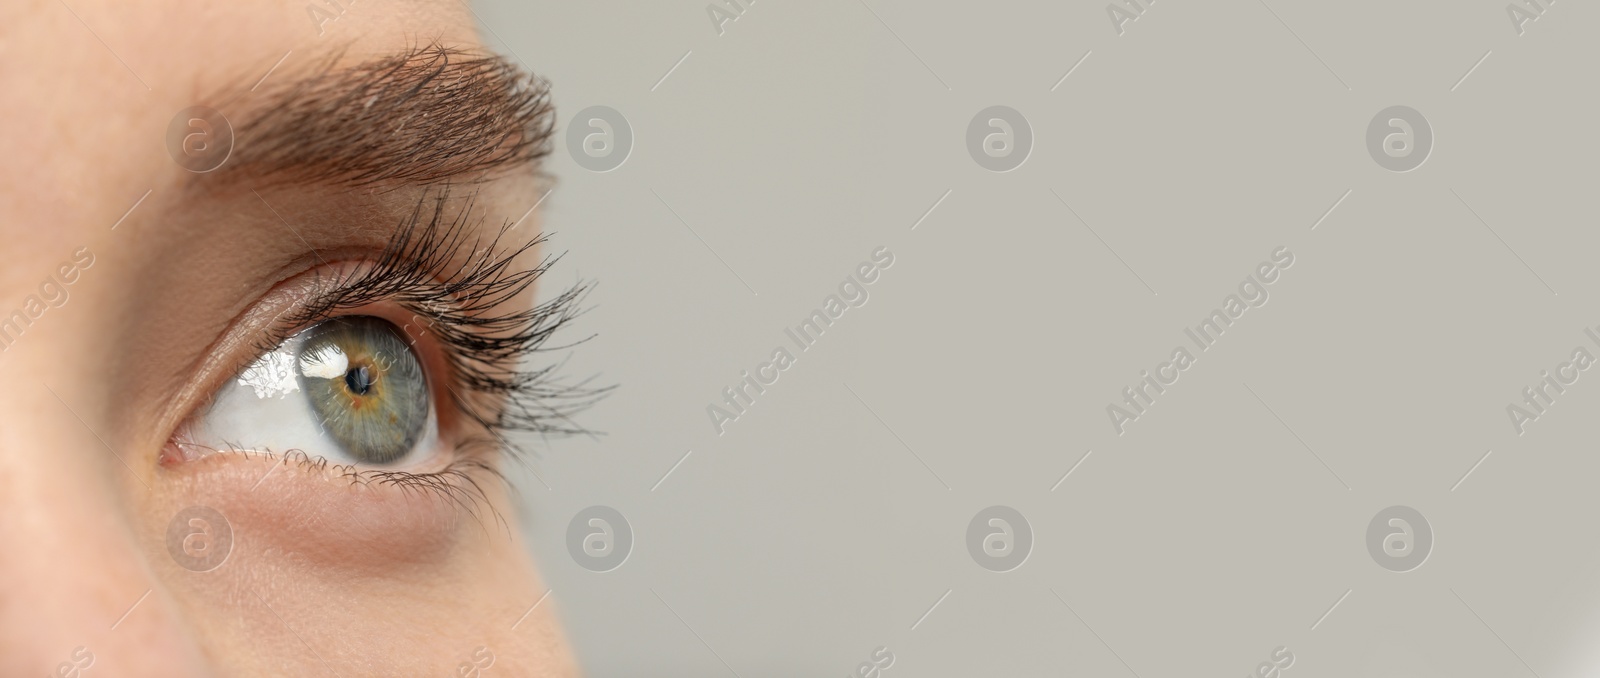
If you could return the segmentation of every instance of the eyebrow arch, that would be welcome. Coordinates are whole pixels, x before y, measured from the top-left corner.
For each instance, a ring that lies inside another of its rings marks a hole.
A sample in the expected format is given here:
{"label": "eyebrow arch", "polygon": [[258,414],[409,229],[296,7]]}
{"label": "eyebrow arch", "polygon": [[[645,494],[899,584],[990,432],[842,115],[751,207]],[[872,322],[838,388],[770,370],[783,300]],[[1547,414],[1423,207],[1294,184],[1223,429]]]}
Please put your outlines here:
{"label": "eyebrow arch", "polygon": [[237,131],[233,156],[218,172],[228,177],[247,178],[254,185],[281,183],[332,184],[359,187],[381,184],[428,184],[518,167],[532,169],[550,150],[555,121],[548,83],[498,56],[474,53],[429,43],[351,66],[335,67],[339,53],[305,76],[263,89],[264,96],[251,102]]}

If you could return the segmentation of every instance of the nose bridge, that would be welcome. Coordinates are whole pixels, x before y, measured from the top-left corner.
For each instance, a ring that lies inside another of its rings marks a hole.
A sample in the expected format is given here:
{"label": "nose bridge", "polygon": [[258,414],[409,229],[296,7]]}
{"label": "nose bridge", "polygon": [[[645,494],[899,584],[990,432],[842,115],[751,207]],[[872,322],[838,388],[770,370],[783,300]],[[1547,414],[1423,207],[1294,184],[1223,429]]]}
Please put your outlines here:
{"label": "nose bridge", "polygon": [[82,418],[45,386],[0,378],[0,447],[0,614],[0,676],[52,675],[184,676],[201,674],[194,646],[152,570],[131,526],[129,492],[142,492],[148,480],[133,477],[139,463],[124,464]]}

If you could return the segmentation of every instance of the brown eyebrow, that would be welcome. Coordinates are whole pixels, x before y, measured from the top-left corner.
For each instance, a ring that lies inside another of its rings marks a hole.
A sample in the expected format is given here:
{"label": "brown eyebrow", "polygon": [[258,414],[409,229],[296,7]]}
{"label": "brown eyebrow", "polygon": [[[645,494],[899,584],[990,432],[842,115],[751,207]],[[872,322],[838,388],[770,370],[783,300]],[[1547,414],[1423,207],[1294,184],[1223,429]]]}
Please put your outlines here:
{"label": "brown eyebrow", "polygon": [[250,110],[236,132],[233,154],[219,173],[247,177],[255,184],[282,182],[355,186],[395,183],[425,184],[519,167],[531,169],[549,152],[555,123],[549,83],[501,58],[432,44],[349,66],[334,68],[337,55],[311,74],[250,95]]}

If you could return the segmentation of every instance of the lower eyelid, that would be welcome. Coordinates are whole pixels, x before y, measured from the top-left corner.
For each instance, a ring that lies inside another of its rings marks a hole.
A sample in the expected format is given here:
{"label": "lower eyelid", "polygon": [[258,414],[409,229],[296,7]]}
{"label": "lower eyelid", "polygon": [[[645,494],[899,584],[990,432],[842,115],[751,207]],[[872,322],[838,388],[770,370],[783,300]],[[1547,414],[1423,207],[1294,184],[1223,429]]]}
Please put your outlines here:
{"label": "lower eyelid", "polygon": [[386,568],[440,562],[448,558],[462,537],[464,522],[474,518],[451,499],[429,493],[410,492],[392,485],[355,478],[302,460],[221,454],[168,471],[186,482],[183,502],[214,508],[224,516],[235,534],[236,548],[251,547],[291,553],[297,559],[338,568]]}

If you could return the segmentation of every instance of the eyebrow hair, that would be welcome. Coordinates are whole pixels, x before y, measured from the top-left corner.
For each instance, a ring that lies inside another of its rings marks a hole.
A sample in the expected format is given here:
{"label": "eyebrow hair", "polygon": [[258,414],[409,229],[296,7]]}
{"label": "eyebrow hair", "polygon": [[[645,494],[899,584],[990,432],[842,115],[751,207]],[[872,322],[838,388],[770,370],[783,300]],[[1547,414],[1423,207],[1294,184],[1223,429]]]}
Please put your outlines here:
{"label": "eyebrow hair", "polygon": [[518,167],[534,168],[549,151],[556,121],[547,82],[499,57],[430,44],[353,65],[335,68],[338,53],[308,75],[267,89],[237,130],[233,157],[220,169],[229,175],[250,177],[253,183],[339,184],[356,187],[388,183],[427,184]]}

